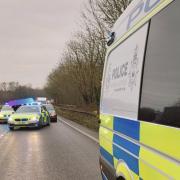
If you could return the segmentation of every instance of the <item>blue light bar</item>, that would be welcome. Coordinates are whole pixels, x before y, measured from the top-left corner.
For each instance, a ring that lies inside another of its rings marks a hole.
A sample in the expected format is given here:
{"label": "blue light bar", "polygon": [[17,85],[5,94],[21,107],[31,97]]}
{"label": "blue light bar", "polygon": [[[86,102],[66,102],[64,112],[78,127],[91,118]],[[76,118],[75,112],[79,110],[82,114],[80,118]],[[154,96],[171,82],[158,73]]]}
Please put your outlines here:
{"label": "blue light bar", "polygon": [[10,106],[16,106],[21,105],[30,104],[34,102],[34,99],[32,98],[28,98],[24,99],[19,99],[10,101],[5,104],[8,104]]}

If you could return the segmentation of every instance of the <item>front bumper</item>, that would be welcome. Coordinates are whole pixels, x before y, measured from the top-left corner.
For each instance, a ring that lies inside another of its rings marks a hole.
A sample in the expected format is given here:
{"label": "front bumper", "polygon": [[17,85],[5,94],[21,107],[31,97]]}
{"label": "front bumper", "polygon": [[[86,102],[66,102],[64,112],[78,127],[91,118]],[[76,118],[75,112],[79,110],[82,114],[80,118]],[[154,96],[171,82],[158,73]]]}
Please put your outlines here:
{"label": "front bumper", "polygon": [[115,180],[117,179],[116,174],[114,167],[111,167],[113,166],[109,164],[107,160],[106,160],[100,155],[99,161],[100,167],[102,178],[104,180]]}
{"label": "front bumper", "polygon": [[37,124],[39,123],[30,123],[28,124],[9,124],[9,127],[13,127],[26,128],[32,128],[40,126]]}
{"label": "front bumper", "polygon": [[8,122],[8,118],[0,118],[0,123],[7,123]]}

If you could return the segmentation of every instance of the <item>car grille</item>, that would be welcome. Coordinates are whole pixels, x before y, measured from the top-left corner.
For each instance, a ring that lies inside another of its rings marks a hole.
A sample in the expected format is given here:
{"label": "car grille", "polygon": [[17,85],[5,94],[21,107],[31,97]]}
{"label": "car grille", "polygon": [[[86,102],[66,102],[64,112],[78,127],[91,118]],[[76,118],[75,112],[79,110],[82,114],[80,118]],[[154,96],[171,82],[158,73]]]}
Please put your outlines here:
{"label": "car grille", "polygon": [[24,122],[29,120],[26,118],[22,118],[24,119],[15,119],[15,121],[19,122],[21,121]]}

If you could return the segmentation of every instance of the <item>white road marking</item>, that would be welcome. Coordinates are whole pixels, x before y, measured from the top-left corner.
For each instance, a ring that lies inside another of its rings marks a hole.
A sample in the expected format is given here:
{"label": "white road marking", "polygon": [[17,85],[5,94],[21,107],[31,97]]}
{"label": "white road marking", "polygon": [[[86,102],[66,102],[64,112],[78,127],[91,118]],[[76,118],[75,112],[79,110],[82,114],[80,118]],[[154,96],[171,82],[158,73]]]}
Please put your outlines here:
{"label": "white road marking", "polygon": [[76,127],[75,128],[72,124],[68,123],[60,118],[58,118],[58,120],[69,126],[75,130],[89,138],[95,142],[99,144],[99,140],[85,132]]}

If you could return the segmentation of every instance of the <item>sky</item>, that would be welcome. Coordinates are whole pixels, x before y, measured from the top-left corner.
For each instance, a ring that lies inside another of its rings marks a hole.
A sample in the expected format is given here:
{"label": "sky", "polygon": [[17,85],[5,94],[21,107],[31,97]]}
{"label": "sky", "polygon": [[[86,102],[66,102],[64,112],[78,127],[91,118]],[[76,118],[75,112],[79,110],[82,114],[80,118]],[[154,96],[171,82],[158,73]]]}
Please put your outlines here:
{"label": "sky", "polygon": [[0,0],[0,82],[18,81],[22,84],[32,84],[32,87],[42,88],[45,84],[48,75],[57,64],[67,41],[71,38],[74,31],[78,30],[78,23],[83,4],[86,0]]}

